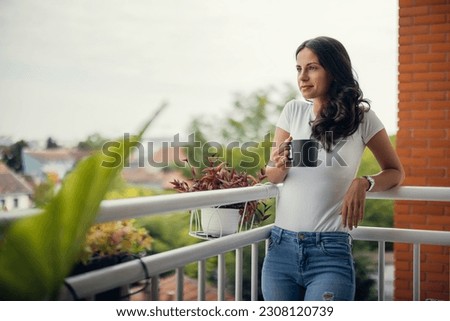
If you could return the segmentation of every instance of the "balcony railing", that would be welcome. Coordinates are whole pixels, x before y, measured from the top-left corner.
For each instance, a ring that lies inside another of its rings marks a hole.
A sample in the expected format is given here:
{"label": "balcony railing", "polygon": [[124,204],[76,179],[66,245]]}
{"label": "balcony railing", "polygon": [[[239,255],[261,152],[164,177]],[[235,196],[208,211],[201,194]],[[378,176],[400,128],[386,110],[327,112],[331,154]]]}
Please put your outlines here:
{"label": "balcony railing", "polygon": [[[90,297],[97,293],[151,278],[152,299],[158,299],[158,279],[160,274],[175,270],[177,277],[176,300],[183,300],[183,268],[188,264],[198,261],[198,300],[205,300],[206,259],[218,256],[218,300],[225,300],[225,253],[236,250],[236,261],[235,296],[236,300],[242,300],[243,247],[251,246],[251,300],[258,300],[258,245],[269,237],[271,225],[244,232],[149,256],[110,267],[66,278],[67,287],[63,288],[62,299],[73,298],[73,293],[79,298]],[[212,206],[276,197],[282,185],[274,185],[270,184],[244,188],[146,197],[129,199],[103,201],[97,221],[101,222],[169,213],[182,210],[189,210]],[[420,244],[430,244],[450,246],[450,232],[368,227],[361,226],[351,232],[354,240],[374,241],[378,243],[378,300],[385,300],[384,288],[385,242],[399,242],[413,244],[413,300],[420,300]],[[450,201],[450,187],[400,187],[389,191],[377,193],[368,193],[368,199],[387,199],[421,201]],[[17,213],[10,213],[7,219],[15,219]]]}

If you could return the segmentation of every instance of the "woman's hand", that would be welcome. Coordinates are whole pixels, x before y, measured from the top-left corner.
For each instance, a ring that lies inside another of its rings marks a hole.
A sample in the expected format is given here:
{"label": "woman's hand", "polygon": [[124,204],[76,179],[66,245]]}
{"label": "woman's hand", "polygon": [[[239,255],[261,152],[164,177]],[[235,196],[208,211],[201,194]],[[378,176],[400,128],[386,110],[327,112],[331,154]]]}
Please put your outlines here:
{"label": "woman's hand", "polygon": [[268,180],[272,183],[278,184],[283,182],[288,172],[288,167],[290,166],[289,159],[290,145],[289,143],[292,139],[289,132],[277,127],[275,131],[274,142],[275,143],[271,150],[270,159],[266,167],[266,173]]}
{"label": "woman's hand", "polygon": [[342,222],[344,227],[347,227],[351,230],[356,227],[362,222],[364,215],[366,192],[368,188],[369,182],[364,178],[355,178],[346,193],[343,200],[342,212]]}
{"label": "woman's hand", "polygon": [[291,160],[289,159],[290,149],[291,149],[290,145],[290,141],[292,141],[292,137],[290,135],[285,141],[280,144],[278,148],[274,148],[271,154],[271,158],[270,158],[272,162],[273,163],[269,164],[277,168],[285,169],[290,166]]}

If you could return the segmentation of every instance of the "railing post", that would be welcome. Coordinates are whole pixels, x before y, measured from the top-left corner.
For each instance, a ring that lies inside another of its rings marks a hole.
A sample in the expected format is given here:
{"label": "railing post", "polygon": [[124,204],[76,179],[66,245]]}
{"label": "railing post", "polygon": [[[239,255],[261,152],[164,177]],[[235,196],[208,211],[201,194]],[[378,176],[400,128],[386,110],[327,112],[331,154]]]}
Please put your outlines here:
{"label": "railing post", "polygon": [[176,269],[176,299],[177,301],[181,301],[183,300],[184,284],[184,269],[183,267],[179,267],[177,268]]}
{"label": "railing post", "polygon": [[218,301],[224,301],[225,299],[225,274],[226,270],[225,263],[225,255],[226,254],[222,253],[218,255],[218,295]]}
{"label": "railing post", "polygon": [[151,296],[150,300],[155,301],[159,301],[159,276],[154,276],[152,277],[151,278]]}
{"label": "railing post", "polygon": [[419,301],[420,299],[420,243],[414,243],[413,246],[413,300],[415,301]]}
{"label": "railing post", "polygon": [[198,292],[197,297],[198,301],[205,301],[206,285],[206,261],[204,260],[200,260],[202,261],[198,261]]}
{"label": "railing post", "polygon": [[239,248],[237,249],[236,250],[236,256],[235,277],[235,300],[238,301],[242,301],[243,297],[242,289],[243,283],[243,248]]}
{"label": "railing post", "polygon": [[258,280],[258,243],[255,243],[251,244],[251,300],[253,301],[257,301],[258,299],[258,285],[259,287]]}
{"label": "railing post", "polygon": [[385,241],[379,241],[378,244],[378,300],[380,301],[384,301],[385,299]]}

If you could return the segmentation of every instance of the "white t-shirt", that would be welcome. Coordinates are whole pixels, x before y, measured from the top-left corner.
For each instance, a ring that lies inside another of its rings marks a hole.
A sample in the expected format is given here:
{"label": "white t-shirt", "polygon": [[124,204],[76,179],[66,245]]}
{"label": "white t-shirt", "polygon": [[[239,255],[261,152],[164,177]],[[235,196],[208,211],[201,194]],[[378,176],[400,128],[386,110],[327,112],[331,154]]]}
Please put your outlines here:
{"label": "white t-shirt", "polygon": [[[373,111],[370,110],[364,114],[364,119],[354,134],[337,142],[333,148],[332,152],[328,153],[322,148],[319,149],[319,159],[317,167],[294,167],[290,168],[277,200],[277,207],[275,225],[287,230],[311,232],[340,231],[348,231],[342,226],[341,209],[344,196],[356,174],[359,167],[362,154],[368,141],[378,132],[384,128],[381,122]],[[313,104],[297,100],[292,100],[285,105],[276,126],[288,132],[295,139],[311,139],[311,130],[310,121],[314,119]]]}

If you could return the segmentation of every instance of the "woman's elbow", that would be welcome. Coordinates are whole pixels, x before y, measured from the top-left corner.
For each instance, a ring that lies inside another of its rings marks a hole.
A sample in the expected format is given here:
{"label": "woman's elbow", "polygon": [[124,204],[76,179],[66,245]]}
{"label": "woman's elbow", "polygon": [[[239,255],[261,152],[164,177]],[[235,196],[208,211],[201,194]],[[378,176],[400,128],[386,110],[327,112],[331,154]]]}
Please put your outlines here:
{"label": "woman's elbow", "polygon": [[399,183],[396,185],[398,186],[402,185],[406,177],[406,176],[403,166],[400,166],[399,173],[400,171],[400,176]]}
{"label": "woman's elbow", "polygon": [[404,181],[406,176],[405,173],[403,166],[400,164],[398,168],[396,168],[397,175],[396,180],[396,182],[394,186],[392,187],[396,187],[402,185]]}

